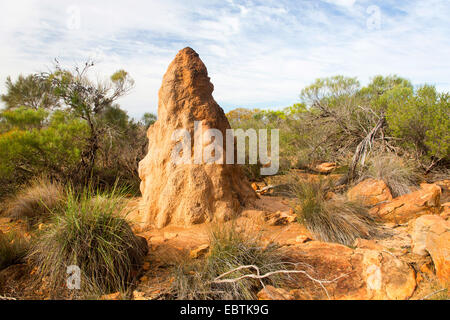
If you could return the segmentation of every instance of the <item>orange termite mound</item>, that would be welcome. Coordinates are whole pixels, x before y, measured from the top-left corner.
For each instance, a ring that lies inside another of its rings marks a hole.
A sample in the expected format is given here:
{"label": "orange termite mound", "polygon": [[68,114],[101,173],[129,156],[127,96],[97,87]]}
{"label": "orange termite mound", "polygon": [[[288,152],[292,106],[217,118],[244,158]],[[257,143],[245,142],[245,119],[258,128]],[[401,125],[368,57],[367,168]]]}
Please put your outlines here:
{"label": "orange termite mound", "polygon": [[[161,228],[170,224],[187,226],[212,221],[226,221],[239,214],[242,207],[256,199],[256,195],[244,175],[239,165],[200,163],[176,164],[172,159],[172,151],[179,141],[172,139],[173,132],[184,128],[194,139],[194,121],[203,121],[201,127],[219,129],[226,138],[226,130],[231,128],[222,108],[217,104],[212,95],[214,88],[208,76],[207,68],[194,50],[187,47],[178,53],[165,74],[159,91],[158,120],[149,129],[147,135],[149,142],[148,155],[139,163],[139,175],[142,181],[140,188],[143,196],[139,209],[143,226]],[[194,142],[192,142],[191,158],[195,157]]]}

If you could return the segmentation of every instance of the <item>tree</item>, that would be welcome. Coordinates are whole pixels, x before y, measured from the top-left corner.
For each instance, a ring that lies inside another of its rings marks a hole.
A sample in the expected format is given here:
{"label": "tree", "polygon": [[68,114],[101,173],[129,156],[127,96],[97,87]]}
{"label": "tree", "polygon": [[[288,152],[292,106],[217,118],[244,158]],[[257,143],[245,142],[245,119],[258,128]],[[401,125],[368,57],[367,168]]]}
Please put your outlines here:
{"label": "tree", "polygon": [[119,70],[111,76],[109,81],[95,83],[89,79],[88,74],[90,68],[94,66],[94,62],[86,62],[82,69],[76,67],[74,71],[62,68],[57,62],[54,72],[42,73],[38,76],[39,80],[49,84],[52,89],[53,94],[58,98],[60,103],[72,111],[76,115],[87,122],[89,129],[89,136],[86,143],[86,147],[81,154],[80,171],[86,179],[90,176],[95,165],[97,153],[100,147],[100,137],[105,133],[105,129],[100,120],[102,114],[106,108],[111,107],[116,100],[129,92],[134,86],[134,82],[125,70]]}
{"label": "tree", "polygon": [[43,80],[36,75],[30,75],[25,77],[20,75],[14,83],[9,76],[5,84],[7,92],[6,94],[1,95],[1,100],[6,104],[6,108],[10,110],[22,107],[25,107],[36,110],[40,108],[45,109],[54,108],[58,107],[58,98],[53,94],[51,86],[48,82]]}
{"label": "tree", "polygon": [[145,127],[148,128],[152,125],[157,121],[157,116],[155,114],[151,113],[144,113],[144,114],[141,121],[142,121]]}

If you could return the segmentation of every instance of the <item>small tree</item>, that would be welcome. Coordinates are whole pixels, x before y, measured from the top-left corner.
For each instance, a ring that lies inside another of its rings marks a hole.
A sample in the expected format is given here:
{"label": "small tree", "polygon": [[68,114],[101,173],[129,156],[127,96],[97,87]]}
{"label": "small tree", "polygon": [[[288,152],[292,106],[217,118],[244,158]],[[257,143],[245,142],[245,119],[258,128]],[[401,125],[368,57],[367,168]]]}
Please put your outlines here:
{"label": "small tree", "polygon": [[414,150],[417,159],[427,159],[427,164],[424,164],[424,168],[428,171],[432,169],[435,165],[444,159],[449,159],[450,153],[450,95],[447,93],[438,93],[434,86],[425,85],[418,88],[416,92],[411,88],[399,88],[391,92],[391,98],[389,102],[387,113],[387,120],[390,128],[394,136],[400,139],[405,147]]}
{"label": "small tree", "polygon": [[52,92],[51,84],[43,80],[37,75],[29,75],[25,77],[20,75],[14,83],[10,77],[8,77],[5,84],[7,93],[0,96],[0,98],[6,105],[6,109],[10,110],[24,107],[35,110],[42,109],[59,108],[58,99]]}
{"label": "small tree", "polygon": [[100,136],[105,133],[105,129],[100,120],[100,116],[105,109],[112,106],[115,101],[129,92],[134,86],[134,82],[125,70],[120,70],[113,74],[109,81],[95,83],[89,79],[88,74],[90,68],[94,66],[94,62],[86,62],[82,69],[76,67],[74,71],[64,69],[57,63],[53,72],[47,73],[41,73],[39,76],[40,81],[44,81],[50,85],[54,94],[64,106],[68,107],[73,113],[86,121],[89,128],[89,136],[87,140],[86,147],[81,154],[80,171],[85,178],[91,175],[95,164],[97,153],[100,147]]}

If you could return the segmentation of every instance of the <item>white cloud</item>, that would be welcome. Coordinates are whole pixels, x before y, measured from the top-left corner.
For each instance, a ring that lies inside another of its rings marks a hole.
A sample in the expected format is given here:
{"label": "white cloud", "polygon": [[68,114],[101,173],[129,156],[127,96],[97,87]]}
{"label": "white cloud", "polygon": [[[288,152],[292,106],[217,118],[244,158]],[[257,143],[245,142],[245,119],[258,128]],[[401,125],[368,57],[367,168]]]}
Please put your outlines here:
{"label": "white cloud", "polygon": [[[65,4],[48,0],[17,0],[0,3],[0,40],[3,45],[0,51],[0,91],[7,75],[15,76],[39,71],[50,65],[53,58],[57,57],[66,65],[81,63],[88,58],[95,58],[100,62],[96,71],[99,76],[106,76],[121,68],[128,70],[136,81],[136,90],[119,102],[134,116],[156,111],[158,90],[165,70],[179,49],[189,45],[198,52],[208,68],[215,87],[214,97],[226,109],[238,106],[279,107],[296,102],[301,88],[319,77],[341,74],[358,77],[364,82],[376,74],[397,74],[408,77],[415,83],[434,83],[442,90],[449,90],[448,70],[450,70],[449,7],[445,0],[399,2],[395,1],[344,0],[308,1],[265,1],[263,5],[248,1],[200,1],[196,3],[175,1],[137,1],[118,2],[102,0],[92,1],[83,0]],[[381,19],[380,29],[371,30],[367,29],[367,8],[372,5],[380,7]],[[80,10],[80,29],[74,28],[73,10],[67,10],[74,5]]]}

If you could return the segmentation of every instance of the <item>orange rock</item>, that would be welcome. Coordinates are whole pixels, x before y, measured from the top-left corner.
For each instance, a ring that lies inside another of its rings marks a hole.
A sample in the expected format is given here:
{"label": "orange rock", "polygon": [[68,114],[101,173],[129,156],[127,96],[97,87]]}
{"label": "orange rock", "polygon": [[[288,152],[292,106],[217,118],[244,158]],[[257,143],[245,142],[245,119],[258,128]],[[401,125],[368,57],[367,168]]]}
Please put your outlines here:
{"label": "orange rock", "polygon": [[422,273],[417,273],[416,278],[416,280],[417,284],[418,284],[423,281],[424,278],[423,277],[421,274]]}
{"label": "orange rock", "polygon": [[[292,261],[306,264],[310,266],[301,268],[315,278],[329,280],[338,279],[333,282],[325,285],[331,299],[382,300],[400,300],[410,298],[416,287],[416,278],[414,270],[407,264],[394,256],[384,251],[358,248],[354,250],[343,245],[313,241],[300,245],[290,247],[284,252],[291,257]],[[299,281],[303,295],[309,295],[314,299],[327,299],[325,292],[316,290],[318,285],[305,276],[300,276]]]}
{"label": "orange rock", "polygon": [[373,206],[382,202],[389,201],[393,199],[390,191],[388,187],[384,181],[372,179],[371,178],[363,181],[353,187],[348,191],[347,196],[348,200],[353,201],[360,201],[368,206]]}
{"label": "orange rock", "polygon": [[450,217],[450,202],[445,202],[447,203],[442,204],[442,210],[441,214],[440,214],[442,218],[447,219]]}
{"label": "orange rock", "polygon": [[355,247],[363,249],[378,250],[380,251],[383,250],[383,246],[382,246],[378,244],[373,240],[369,240],[358,238],[357,240],[356,238],[354,245]]}
{"label": "orange rock", "polygon": [[420,268],[420,272],[427,274],[433,274],[433,272],[430,267],[428,263],[424,263]]}
{"label": "orange rock", "polygon": [[117,293],[107,294],[109,295],[104,295],[100,297],[100,300],[121,300],[122,298],[122,296],[120,292],[115,292]]}
{"label": "orange rock", "polygon": [[278,211],[274,213],[270,213],[266,218],[269,225],[275,225],[273,226],[283,225],[295,222],[297,219],[297,217],[294,212],[290,210],[288,211]]}
{"label": "orange rock", "polygon": [[[256,201],[256,195],[239,165],[201,163],[197,164],[193,163],[194,153],[202,151],[202,145],[210,145],[210,141],[201,141],[203,134],[207,129],[215,129],[221,132],[223,138],[227,136],[226,131],[231,128],[223,109],[217,104],[212,95],[214,87],[210,80],[206,67],[194,50],[186,47],[178,53],[165,74],[159,91],[158,120],[148,130],[149,147],[147,155],[139,164],[139,175],[141,179],[141,187],[142,199],[139,211],[143,214],[141,218],[145,225],[160,228],[170,224],[187,226],[207,222],[212,220],[227,221],[241,212],[243,205]],[[190,134],[190,139],[194,152],[183,154],[190,163],[174,164],[173,155],[180,145],[181,137],[173,139],[174,134],[180,133],[182,129]],[[227,147],[225,143],[221,155],[225,158]],[[202,123],[195,132],[195,121]]]}
{"label": "orange rock", "polygon": [[426,215],[418,218],[411,224],[410,230],[413,246],[413,253],[421,255],[430,255],[433,261],[438,279],[440,283],[450,289],[450,222],[437,215]]}
{"label": "orange rock", "polygon": [[164,232],[164,239],[166,240],[170,240],[176,238],[178,235],[178,233],[168,232]]}
{"label": "orange rock", "polygon": [[294,296],[290,293],[284,289],[280,288],[276,288],[272,286],[268,285],[263,289],[259,292],[257,294],[258,300],[293,300]]}
{"label": "orange rock", "polygon": [[441,188],[435,184],[422,184],[420,189],[412,193],[404,195],[394,199],[390,202],[381,204],[372,208],[370,211],[371,214],[388,222],[400,223],[404,223],[414,218],[416,218],[422,215],[433,214],[438,214],[440,211],[440,202]]}
{"label": "orange rock", "polygon": [[141,291],[134,290],[133,293],[133,300],[150,300],[150,299],[145,297],[145,293],[143,292],[139,292]]}
{"label": "orange rock", "polygon": [[190,252],[190,256],[192,259],[196,259],[204,255],[209,251],[210,245],[208,244],[204,244],[195,249]]}
{"label": "orange rock", "polygon": [[305,235],[300,235],[296,237],[296,243],[305,243],[309,241],[313,241],[312,240],[309,236]]}
{"label": "orange rock", "polygon": [[321,173],[329,173],[336,169],[336,163],[322,163],[318,165],[317,164],[314,168],[314,171]]}

